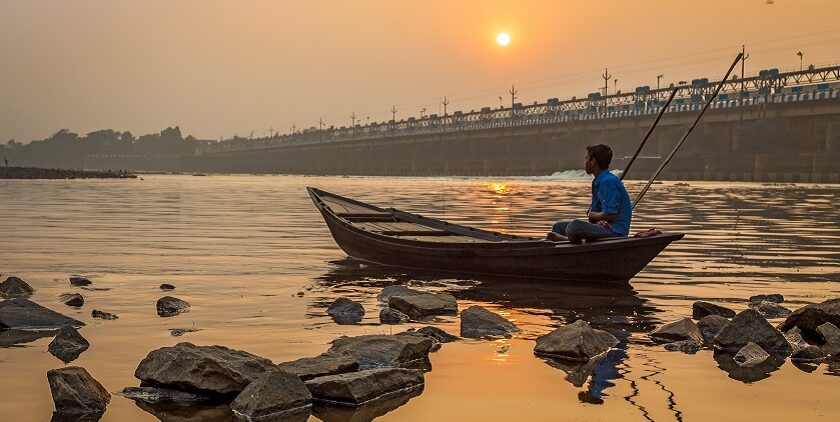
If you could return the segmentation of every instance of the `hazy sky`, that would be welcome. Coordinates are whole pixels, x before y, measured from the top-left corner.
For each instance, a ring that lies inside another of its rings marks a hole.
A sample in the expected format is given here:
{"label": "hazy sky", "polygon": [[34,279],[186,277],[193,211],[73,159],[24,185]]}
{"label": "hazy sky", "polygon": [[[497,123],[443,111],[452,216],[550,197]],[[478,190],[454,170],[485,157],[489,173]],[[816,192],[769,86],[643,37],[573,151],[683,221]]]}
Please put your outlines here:
{"label": "hazy sky", "polygon": [[[184,133],[204,139],[263,133],[313,126],[322,118],[329,125],[349,125],[353,111],[362,122],[390,119],[390,106],[397,105],[397,119],[426,112],[438,113],[440,97],[449,96],[449,112],[498,105],[500,95],[508,105],[510,84],[516,83],[522,103],[584,95],[604,85],[600,75],[608,66],[621,91],[656,83],[656,75],[664,72],[663,84],[700,77],[719,78],[744,43],[751,56],[747,63],[748,75],[768,67],[799,68],[798,50],[804,52],[805,64],[840,62],[840,0],[727,0],[685,1],[649,0],[527,1],[401,0],[307,1],[177,0],[0,0],[0,141],[41,139],[64,127],[80,133],[106,128],[132,131],[136,136],[178,124]],[[499,31],[511,34],[511,44],[503,49],[494,42]]]}

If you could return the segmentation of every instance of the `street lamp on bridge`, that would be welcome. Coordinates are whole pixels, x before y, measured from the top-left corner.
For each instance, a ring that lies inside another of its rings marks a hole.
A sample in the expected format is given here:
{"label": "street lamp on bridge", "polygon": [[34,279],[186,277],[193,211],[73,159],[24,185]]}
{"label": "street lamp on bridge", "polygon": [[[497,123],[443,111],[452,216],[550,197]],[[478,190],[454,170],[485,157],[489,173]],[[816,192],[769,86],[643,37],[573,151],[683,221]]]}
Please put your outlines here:
{"label": "street lamp on bridge", "polygon": [[664,77],[664,74],[661,74],[656,76],[657,80],[657,90],[661,89],[660,88],[660,79]]}
{"label": "street lamp on bridge", "polygon": [[799,56],[800,60],[800,73],[803,69],[803,60],[804,54],[800,51],[799,50],[796,54]]}

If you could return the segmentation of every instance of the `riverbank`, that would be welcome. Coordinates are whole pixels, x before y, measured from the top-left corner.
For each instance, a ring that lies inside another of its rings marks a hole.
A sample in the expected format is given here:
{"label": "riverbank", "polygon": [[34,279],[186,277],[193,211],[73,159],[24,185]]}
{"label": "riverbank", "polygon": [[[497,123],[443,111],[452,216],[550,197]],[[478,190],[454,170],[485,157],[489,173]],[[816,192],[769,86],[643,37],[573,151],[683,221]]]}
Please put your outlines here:
{"label": "riverbank", "polygon": [[136,178],[137,176],[129,172],[121,170],[117,171],[93,171],[73,169],[52,169],[32,167],[0,167],[0,179],[93,179]]}

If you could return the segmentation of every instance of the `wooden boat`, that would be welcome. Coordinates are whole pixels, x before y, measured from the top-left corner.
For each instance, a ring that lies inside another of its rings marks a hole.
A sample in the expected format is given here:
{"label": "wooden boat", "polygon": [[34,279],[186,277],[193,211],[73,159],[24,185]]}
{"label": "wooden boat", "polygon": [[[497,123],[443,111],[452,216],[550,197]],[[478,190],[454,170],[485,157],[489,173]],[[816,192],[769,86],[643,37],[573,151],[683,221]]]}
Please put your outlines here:
{"label": "wooden boat", "polygon": [[626,281],[631,279],[672,242],[683,238],[684,233],[668,233],[646,238],[624,237],[577,244],[547,241],[541,238],[502,234],[450,223],[390,208],[385,209],[310,187],[308,193],[323,217],[336,243],[351,257],[371,263],[451,272],[565,280],[600,281]]}

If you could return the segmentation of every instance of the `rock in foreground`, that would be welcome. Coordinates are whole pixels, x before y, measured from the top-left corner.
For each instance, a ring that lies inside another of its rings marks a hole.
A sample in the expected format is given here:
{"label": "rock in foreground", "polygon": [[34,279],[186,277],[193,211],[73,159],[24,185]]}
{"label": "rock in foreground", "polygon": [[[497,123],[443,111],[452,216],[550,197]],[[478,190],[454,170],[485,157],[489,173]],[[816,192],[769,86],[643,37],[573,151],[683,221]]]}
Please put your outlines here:
{"label": "rock in foreground", "polygon": [[701,349],[702,345],[691,340],[681,340],[683,341],[674,342],[665,344],[664,348],[669,351],[678,351],[689,354],[693,354],[698,352]]}
{"label": "rock in foreground", "polygon": [[107,390],[88,373],[83,367],[66,367],[58,369],[49,370],[46,374],[57,413],[74,415],[100,413],[104,412],[111,397]]}
{"label": "rock in foreground", "polygon": [[185,341],[172,347],[164,347],[150,352],[139,364],[134,375],[146,385],[169,388],[203,395],[218,396],[228,396],[237,395],[254,380],[265,372],[275,371],[279,368],[267,359],[242,351],[220,346],[197,346]]}
{"label": "rock in foreground", "polygon": [[415,331],[420,334],[434,339],[441,343],[446,343],[458,340],[459,337],[450,334],[439,328],[431,326],[426,326]]}
{"label": "rock in foreground", "polygon": [[279,364],[278,367],[283,370],[292,373],[296,375],[305,381],[317,377],[352,372],[357,371],[359,367],[358,361],[350,355],[341,353],[325,353],[315,357],[309,357]]}
{"label": "rock in foreground", "polygon": [[450,294],[443,294],[425,293],[411,296],[392,296],[388,301],[389,307],[400,311],[406,314],[411,318],[416,319],[436,315],[452,315],[457,314],[457,302],[454,296]]}
{"label": "rock in foreground", "polygon": [[822,336],[824,343],[820,348],[820,349],[824,355],[835,357],[840,355],[840,328],[831,323],[827,322],[817,327],[817,332]]}
{"label": "rock in foreground", "polygon": [[85,326],[82,322],[55,312],[37,304],[28,299],[22,298],[14,298],[0,301],[0,330],[16,328],[21,329],[58,329],[66,325],[77,327]]}
{"label": "rock in foreground", "polygon": [[713,344],[715,336],[722,330],[725,325],[729,323],[729,319],[726,318],[719,315],[709,315],[702,318],[696,323],[703,337],[703,345],[710,346]]}
{"label": "rock in foreground", "polygon": [[685,318],[680,320],[666,324],[662,326],[649,335],[656,341],[665,342],[671,342],[687,340],[702,344],[703,342],[703,336],[697,324],[689,318]]}
{"label": "rock in foreground", "polygon": [[5,298],[22,297],[29,297],[34,293],[34,289],[28,283],[17,277],[11,276],[1,283],[0,284],[0,296]]}
{"label": "rock in foreground", "polygon": [[512,323],[503,317],[480,306],[474,305],[461,312],[460,330],[462,337],[471,338],[494,337],[510,337],[514,333],[522,331]]}
{"label": "rock in foreground", "polygon": [[798,327],[804,331],[808,335],[816,334],[817,327],[829,321],[836,326],[840,326],[840,298],[835,298],[816,304],[807,305],[791,313],[780,327],[782,331],[786,332],[794,327]]}
{"label": "rock in foreground", "polygon": [[231,408],[235,413],[249,418],[278,417],[307,410],[311,407],[312,395],[303,382],[298,376],[287,372],[278,370],[266,373],[260,376],[245,388],[234,400],[231,404]]}
{"label": "rock in foreground", "polygon": [[385,308],[380,311],[379,318],[381,323],[394,325],[395,324],[401,324],[408,321],[409,319],[408,315],[404,314],[404,313],[394,309],[389,308]]}
{"label": "rock in foreground", "polygon": [[82,353],[89,348],[90,344],[76,329],[70,326],[63,326],[48,347],[48,351],[54,356],[66,363],[73,361]]}
{"label": "rock in foreground", "polygon": [[174,316],[186,311],[190,308],[190,304],[187,302],[177,298],[169,296],[166,296],[159,299],[156,304],[157,314],[162,317],[169,317]]}
{"label": "rock in foreground", "polygon": [[327,310],[327,314],[334,317],[346,317],[363,316],[365,312],[363,305],[360,303],[347,298],[341,297],[334,300]]}
{"label": "rock in foreground", "polygon": [[534,354],[573,361],[587,361],[607,351],[612,347],[619,343],[618,339],[606,332],[592,329],[586,321],[580,320],[559,328],[550,333],[537,338]]}
{"label": "rock in foreground", "polygon": [[422,387],[424,380],[422,371],[409,369],[395,368],[380,368],[351,373],[315,378],[306,382],[306,386],[311,392],[315,399],[352,406],[357,406],[375,400],[384,399],[408,392]]}
{"label": "rock in foreground", "polygon": [[733,358],[738,365],[742,367],[754,367],[765,362],[771,356],[763,348],[755,343],[750,342],[743,346]]}
{"label": "rock in foreground", "polygon": [[693,318],[698,320],[709,315],[718,315],[727,318],[731,318],[736,315],[735,311],[725,307],[708,302],[702,301],[697,301],[692,304]]}
{"label": "rock in foreground", "polygon": [[754,309],[764,316],[766,318],[780,318],[789,316],[792,312],[790,310],[776,303],[767,301],[763,301],[758,303],[751,303],[750,308]]}
{"label": "rock in foreground", "polygon": [[748,309],[741,312],[726,325],[715,338],[715,347],[719,349],[729,351],[734,353],[738,351],[749,343],[753,342],[767,352],[789,355],[792,349],[786,338],[761,315],[753,309]]}
{"label": "rock in foreground", "polygon": [[84,303],[84,299],[82,295],[77,293],[65,293],[60,295],[60,299],[65,305],[73,307],[81,307]]}
{"label": "rock in foreground", "polygon": [[427,359],[434,343],[432,339],[419,335],[364,335],[353,337],[342,337],[334,340],[328,352],[348,354],[358,361],[360,369],[369,369],[379,367],[394,367],[416,361]]}

